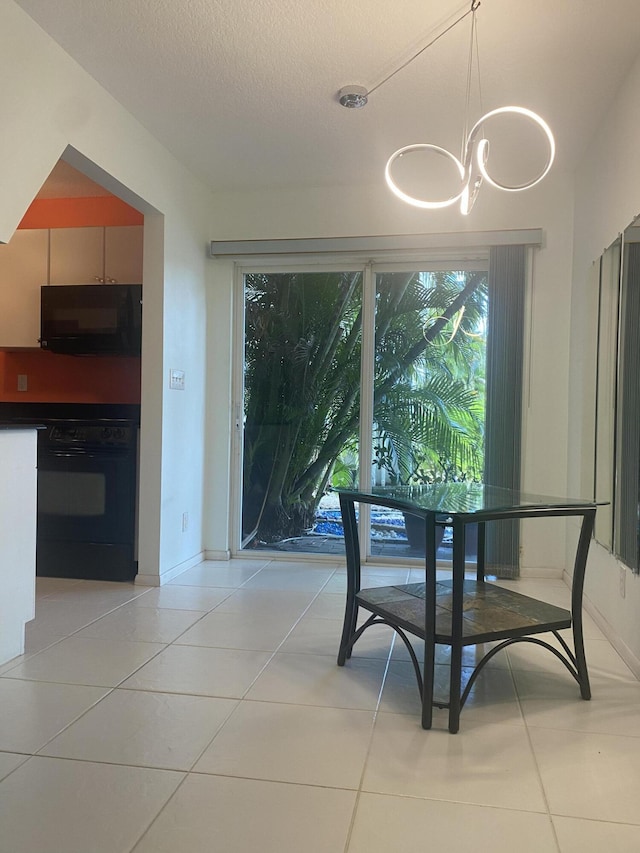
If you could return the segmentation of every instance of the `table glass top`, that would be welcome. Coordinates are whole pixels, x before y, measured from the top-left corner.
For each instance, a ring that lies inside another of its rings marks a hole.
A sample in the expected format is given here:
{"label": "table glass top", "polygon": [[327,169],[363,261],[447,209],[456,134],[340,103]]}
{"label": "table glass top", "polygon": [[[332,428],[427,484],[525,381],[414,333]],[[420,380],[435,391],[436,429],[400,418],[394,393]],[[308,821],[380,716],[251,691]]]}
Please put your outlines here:
{"label": "table glass top", "polygon": [[594,507],[602,503],[590,499],[566,497],[557,497],[530,493],[518,490],[512,490],[479,483],[443,483],[427,485],[411,485],[375,486],[366,491],[361,491],[356,487],[352,489],[335,489],[339,493],[351,496],[357,500],[358,496],[378,497],[388,505],[392,504],[400,509],[429,511],[447,515],[465,515],[485,512],[506,511],[521,508],[551,509],[556,508]]}

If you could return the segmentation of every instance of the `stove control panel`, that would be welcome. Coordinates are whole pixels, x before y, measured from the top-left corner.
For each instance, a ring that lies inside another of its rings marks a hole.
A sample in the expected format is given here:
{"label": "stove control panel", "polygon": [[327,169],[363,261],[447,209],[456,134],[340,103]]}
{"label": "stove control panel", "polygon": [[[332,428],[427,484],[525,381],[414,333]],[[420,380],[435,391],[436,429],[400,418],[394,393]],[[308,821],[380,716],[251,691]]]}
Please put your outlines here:
{"label": "stove control panel", "polygon": [[48,426],[46,439],[48,443],[58,445],[82,445],[123,447],[130,446],[135,439],[135,431],[131,424],[125,423],[96,423],[64,422]]}

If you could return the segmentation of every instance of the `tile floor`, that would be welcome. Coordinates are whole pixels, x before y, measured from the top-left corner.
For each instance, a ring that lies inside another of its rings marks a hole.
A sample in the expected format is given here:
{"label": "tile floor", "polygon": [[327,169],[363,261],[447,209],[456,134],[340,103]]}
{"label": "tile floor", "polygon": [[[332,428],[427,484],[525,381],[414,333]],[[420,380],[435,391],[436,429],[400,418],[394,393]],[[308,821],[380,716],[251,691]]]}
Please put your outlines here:
{"label": "tile floor", "polygon": [[[438,711],[432,731],[420,729],[418,697],[407,653],[384,626],[366,632],[345,669],[335,666],[346,578],[339,565],[239,560],[228,563],[202,563],[161,588],[38,578],[37,619],[29,625],[27,654],[0,667],[0,852],[6,853],[347,853],[490,850],[494,853],[623,853],[640,850],[640,685],[592,621],[586,616],[587,650],[594,694],[591,703],[580,700],[577,688],[555,657],[535,647],[517,646],[495,657],[479,679],[462,716],[460,734],[448,735],[446,712]],[[516,590],[565,605],[569,593],[561,581],[521,580]],[[366,570],[366,586],[416,579],[408,571]],[[438,680],[446,683],[446,648],[438,659]]]}

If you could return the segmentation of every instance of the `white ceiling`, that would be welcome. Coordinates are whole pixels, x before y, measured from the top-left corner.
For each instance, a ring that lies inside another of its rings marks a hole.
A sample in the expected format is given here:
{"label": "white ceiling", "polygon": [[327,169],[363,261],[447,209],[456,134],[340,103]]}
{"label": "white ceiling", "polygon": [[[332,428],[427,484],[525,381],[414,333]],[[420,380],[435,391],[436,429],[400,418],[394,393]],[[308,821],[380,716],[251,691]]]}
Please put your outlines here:
{"label": "white ceiling", "polygon": [[[471,6],[456,0],[142,0],[16,0],[19,5],[170,150],[215,190],[300,185],[368,184],[380,179],[388,155],[401,145],[429,141],[459,153],[464,107],[470,16],[373,94],[364,110],[346,110],[337,103],[337,90],[352,83],[371,89],[427,43],[445,25]],[[517,103],[539,112],[554,129],[558,145],[557,168],[571,168],[606,112],[608,101],[628,72],[640,46],[640,3],[635,0],[483,0],[477,15],[483,110]],[[474,94],[472,120],[480,116],[480,102]]]}

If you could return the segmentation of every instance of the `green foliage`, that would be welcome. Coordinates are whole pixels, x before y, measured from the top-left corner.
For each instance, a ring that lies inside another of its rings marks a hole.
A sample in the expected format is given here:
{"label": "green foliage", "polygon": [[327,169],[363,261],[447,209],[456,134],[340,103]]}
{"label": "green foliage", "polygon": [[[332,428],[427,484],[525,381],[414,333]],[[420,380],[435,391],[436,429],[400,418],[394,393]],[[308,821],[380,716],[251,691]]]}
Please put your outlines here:
{"label": "green foliage", "polygon": [[[360,408],[360,368],[362,317],[362,278],[359,272],[249,274],[246,278],[243,534],[267,543],[293,536],[312,526],[317,506],[330,481],[335,485],[351,485],[357,468],[357,442]],[[478,478],[482,467],[482,431],[484,402],[483,341],[474,337],[486,313],[485,274],[470,273],[461,282],[455,274],[392,273],[379,276],[376,301],[376,350],[374,368],[374,412],[377,464],[404,481],[427,476],[426,471],[448,471],[447,476]]]}
{"label": "green foliage", "polygon": [[454,479],[480,479],[482,474],[484,435],[484,320],[486,316],[486,283],[484,274],[472,273],[462,277],[455,273],[439,272],[425,276],[397,274],[382,276],[378,286],[374,421],[376,425],[378,442],[386,442],[391,460],[386,470],[403,482],[431,482]]}

